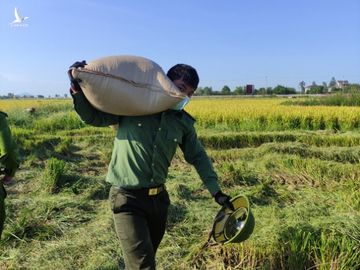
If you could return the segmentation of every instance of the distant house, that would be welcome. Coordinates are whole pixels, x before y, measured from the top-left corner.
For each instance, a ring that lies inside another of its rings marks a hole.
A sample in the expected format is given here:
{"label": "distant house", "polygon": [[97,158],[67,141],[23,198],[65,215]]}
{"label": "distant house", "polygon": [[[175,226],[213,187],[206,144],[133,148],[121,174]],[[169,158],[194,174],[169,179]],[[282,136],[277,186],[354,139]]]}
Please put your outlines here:
{"label": "distant house", "polygon": [[336,82],[336,87],[339,88],[343,89],[345,87],[349,85],[349,82],[346,80],[339,80],[337,81]]}
{"label": "distant house", "polygon": [[307,93],[313,88],[318,87],[318,85],[317,84],[313,84],[311,85],[305,86],[304,88],[304,92]]}
{"label": "distant house", "polygon": [[349,83],[348,80],[337,80],[336,83],[336,85],[331,87],[329,87],[329,92],[331,92],[333,88],[342,89],[344,89],[347,85],[348,87]]}
{"label": "distant house", "polygon": [[305,86],[304,88],[304,92],[306,93],[310,92],[308,91],[314,86],[312,85],[308,85],[310,86]]}

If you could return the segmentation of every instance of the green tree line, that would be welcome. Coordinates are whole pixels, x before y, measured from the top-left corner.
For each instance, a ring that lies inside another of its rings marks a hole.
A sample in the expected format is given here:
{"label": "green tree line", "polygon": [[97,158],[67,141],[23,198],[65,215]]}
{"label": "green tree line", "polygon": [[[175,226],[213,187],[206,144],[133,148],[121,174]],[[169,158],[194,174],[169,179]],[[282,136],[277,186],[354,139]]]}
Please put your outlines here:
{"label": "green tree line", "polygon": [[270,87],[262,87],[257,89],[253,89],[252,93],[247,93],[246,87],[241,86],[237,86],[232,90],[228,85],[224,85],[221,90],[213,90],[212,86],[199,87],[194,95],[202,96],[219,95],[277,95],[288,95],[301,93],[304,94],[318,94],[337,93],[341,92],[346,93],[353,93],[360,92],[360,84],[349,84],[339,87],[336,80],[333,76],[329,83],[324,82],[319,86],[314,80],[310,86],[306,87],[304,81],[299,82],[300,92],[297,92],[295,88],[278,85],[274,88]]}

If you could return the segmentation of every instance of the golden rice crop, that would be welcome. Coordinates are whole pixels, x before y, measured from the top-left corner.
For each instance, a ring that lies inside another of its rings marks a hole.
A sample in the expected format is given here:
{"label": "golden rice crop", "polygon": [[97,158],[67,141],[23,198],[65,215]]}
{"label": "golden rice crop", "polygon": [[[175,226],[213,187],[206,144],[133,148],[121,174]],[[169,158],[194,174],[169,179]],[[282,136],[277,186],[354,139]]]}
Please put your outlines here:
{"label": "golden rice crop", "polygon": [[187,110],[196,118],[199,125],[204,126],[225,126],[229,128],[238,129],[246,128],[255,129],[307,129],[311,130],[324,129],[347,130],[356,129],[360,127],[360,108],[343,106],[342,107],[328,106],[297,106],[281,105],[284,99],[242,98],[225,99],[217,98],[205,99],[195,98],[188,105]]}
{"label": "golden rice crop", "polygon": [[[318,130],[330,129],[335,130],[355,130],[360,128],[360,107],[336,106],[304,106],[282,105],[283,98],[194,98],[185,109],[196,118],[198,125],[205,127],[220,127],[235,130],[282,130],[295,129]],[[0,110],[7,112],[18,109],[23,109],[31,107],[35,108],[57,106],[61,109],[65,104],[71,106],[71,99],[24,99],[16,100],[0,100]]]}
{"label": "golden rice crop", "polygon": [[11,111],[15,109],[23,109],[30,108],[32,107],[37,108],[45,106],[60,105],[65,104],[70,102],[70,100],[62,99],[0,99],[0,111],[2,111],[6,112]]}

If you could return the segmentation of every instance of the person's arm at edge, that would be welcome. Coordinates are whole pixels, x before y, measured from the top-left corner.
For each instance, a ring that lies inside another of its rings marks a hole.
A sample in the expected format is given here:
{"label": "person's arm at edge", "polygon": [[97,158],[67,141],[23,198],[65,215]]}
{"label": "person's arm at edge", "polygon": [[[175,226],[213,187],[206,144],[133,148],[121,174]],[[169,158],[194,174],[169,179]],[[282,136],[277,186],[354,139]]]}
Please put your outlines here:
{"label": "person's arm at edge", "polygon": [[10,183],[15,174],[15,173],[19,166],[19,163],[16,150],[16,146],[12,138],[11,132],[6,119],[6,114],[1,112],[1,114],[5,114],[0,116],[0,142],[1,154],[0,159],[2,164],[4,164],[5,169],[4,171],[5,175],[3,178],[3,183],[6,184]]}

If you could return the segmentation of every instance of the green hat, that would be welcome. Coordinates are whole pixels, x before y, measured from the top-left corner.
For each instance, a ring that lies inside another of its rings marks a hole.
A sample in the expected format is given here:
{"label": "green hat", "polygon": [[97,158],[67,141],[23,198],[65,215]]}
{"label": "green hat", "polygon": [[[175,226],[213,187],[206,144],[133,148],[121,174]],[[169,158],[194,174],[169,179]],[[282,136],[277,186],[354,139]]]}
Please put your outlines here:
{"label": "green hat", "polygon": [[239,243],[249,238],[253,231],[255,226],[255,220],[250,208],[248,199],[245,196],[239,195],[230,200],[234,207],[236,211],[233,211],[225,207],[222,207],[217,214],[214,221],[212,233],[213,238],[217,242],[226,244],[231,243]]}

